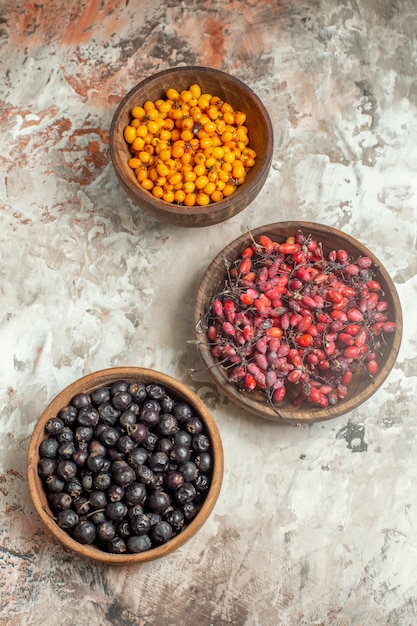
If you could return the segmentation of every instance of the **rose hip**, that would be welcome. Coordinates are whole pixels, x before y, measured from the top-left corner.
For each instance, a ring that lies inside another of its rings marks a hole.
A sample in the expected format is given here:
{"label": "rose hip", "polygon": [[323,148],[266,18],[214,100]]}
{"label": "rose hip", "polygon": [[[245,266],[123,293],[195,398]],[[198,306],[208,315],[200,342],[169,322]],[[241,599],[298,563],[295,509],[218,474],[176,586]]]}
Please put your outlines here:
{"label": "rose hip", "polygon": [[212,354],[221,367],[229,368],[228,375],[230,382],[249,393],[259,390],[273,405],[283,401],[289,385],[297,389],[295,404],[307,401],[322,407],[333,405],[346,398],[351,381],[359,370],[373,377],[378,371],[384,344],[383,335],[395,332],[396,324],[390,319],[388,302],[384,299],[380,282],[374,278],[372,260],[366,256],[352,258],[345,249],[335,249],[324,255],[322,244],[311,237],[299,232],[283,241],[277,242],[263,234],[243,250],[241,257],[229,267],[224,292],[216,293],[207,315],[207,336]]}

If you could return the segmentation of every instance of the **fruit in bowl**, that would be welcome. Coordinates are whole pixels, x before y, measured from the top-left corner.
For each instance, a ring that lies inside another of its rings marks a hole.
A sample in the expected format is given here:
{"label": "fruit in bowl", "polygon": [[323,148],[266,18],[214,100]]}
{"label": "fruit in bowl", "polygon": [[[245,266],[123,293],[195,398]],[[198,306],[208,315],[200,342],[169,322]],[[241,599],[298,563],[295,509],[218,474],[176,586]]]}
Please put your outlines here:
{"label": "fruit in bowl", "polygon": [[29,489],[37,512],[54,536],[67,547],[85,556],[108,563],[138,563],[161,557],[175,550],[197,532],[212,510],[219,494],[223,468],[222,445],[216,424],[202,402],[181,383],[162,373],[142,368],[111,368],[84,377],[61,392],[45,410],[35,428],[28,451],[28,473]]}
{"label": "fruit in bowl", "polygon": [[341,231],[318,224],[303,222],[283,222],[258,228],[232,242],[213,261],[204,276],[197,295],[195,311],[196,336],[202,359],[221,388],[238,404],[259,415],[276,421],[311,422],[335,417],[353,409],[369,398],[383,382],[392,368],[400,346],[402,327],[401,309],[397,293],[390,277],[380,262],[366,247]]}
{"label": "fruit in bowl", "polygon": [[265,183],[272,162],[273,132],[270,117],[259,97],[246,85],[236,77],[212,68],[187,66],[165,70],[145,79],[131,89],[122,100],[116,110],[111,124],[109,144],[111,157],[116,174],[127,194],[138,207],[156,219],[186,227],[205,227],[227,220],[245,209],[256,197]]}

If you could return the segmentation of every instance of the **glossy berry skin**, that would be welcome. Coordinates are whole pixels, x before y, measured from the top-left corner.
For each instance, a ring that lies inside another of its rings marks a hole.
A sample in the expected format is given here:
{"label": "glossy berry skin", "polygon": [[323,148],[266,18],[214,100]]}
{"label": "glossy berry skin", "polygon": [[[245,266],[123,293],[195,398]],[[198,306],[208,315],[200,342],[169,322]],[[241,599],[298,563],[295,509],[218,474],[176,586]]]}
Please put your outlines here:
{"label": "glossy berry skin", "polygon": [[79,517],[76,512],[71,509],[66,509],[59,512],[57,516],[57,523],[59,527],[65,530],[72,529],[79,521]]}
{"label": "glossy berry skin", "polygon": [[112,385],[76,395],[68,406],[62,408],[56,417],[50,419],[45,429],[45,437],[39,446],[38,474],[43,483],[49,505],[57,524],[78,542],[85,545],[94,545],[113,554],[138,553],[150,550],[168,541],[183,530],[197,513],[210,485],[213,459],[210,440],[204,424],[188,403],[171,397],[161,385],[136,383],[119,380]]}
{"label": "glossy berry skin", "polygon": [[95,525],[91,522],[87,520],[81,520],[73,527],[73,538],[77,541],[82,544],[91,544],[94,542],[96,535],[96,529]]}
{"label": "glossy berry skin", "polygon": [[145,513],[141,513],[134,516],[130,521],[130,528],[132,533],[136,535],[141,535],[146,534],[150,531],[151,527],[151,522],[149,517]]}
{"label": "glossy berry skin", "polygon": [[38,473],[41,478],[45,479],[52,475],[56,472],[56,462],[54,459],[47,457],[41,457],[38,463]]}
{"label": "glossy berry skin", "polygon": [[164,521],[160,521],[153,527],[152,532],[152,538],[158,543],[164,543],[171,539],[173,535],[173,531],[172,527],[168,522]]}
{"label": "glossy berry skin", "polygon": [[152,543],[148,535],[144,534],[139,535],[133,535],[128,538],[127,543],[127,547],[130,553],[140,553],[145,552],[151,549]]}

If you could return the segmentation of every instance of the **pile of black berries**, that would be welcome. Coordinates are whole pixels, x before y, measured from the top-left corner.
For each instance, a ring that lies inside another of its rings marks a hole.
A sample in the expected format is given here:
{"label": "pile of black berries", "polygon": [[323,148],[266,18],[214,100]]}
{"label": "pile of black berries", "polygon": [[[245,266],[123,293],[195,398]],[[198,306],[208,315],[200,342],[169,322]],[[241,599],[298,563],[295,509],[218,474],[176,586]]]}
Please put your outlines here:
{"label": "pile of black berries", "polygon": [[199,511],[210,487],[213,462],[211,442],[203,421],[196,415],[189,403],[171,397],[163,386],[155,383],[148,384],[120,380],[88,393],[79,393],[45,425],[46,437],[39,446],[38,473],[42,480],[49,503],[57,524],[81,544],[92,544],[105,551],[116,554],[144,552],[164,543],[180,533]]}

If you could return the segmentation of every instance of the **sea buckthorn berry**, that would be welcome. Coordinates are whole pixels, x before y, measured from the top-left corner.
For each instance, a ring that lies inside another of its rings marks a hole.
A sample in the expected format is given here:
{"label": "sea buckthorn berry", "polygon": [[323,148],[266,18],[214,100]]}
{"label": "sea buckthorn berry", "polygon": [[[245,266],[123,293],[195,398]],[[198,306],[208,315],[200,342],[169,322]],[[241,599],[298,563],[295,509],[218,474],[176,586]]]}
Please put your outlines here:
{"label": "sea buckthorn berry", "polygon": [[131,168],[136,170],[137,169],[142,165],[142,162],[136,157],[132,157],[129,161],[128,163]]}
{"label": "sea buckthorn berry", "polygon": [[210,202],[210,196],[207,194],[203,192],[200,192],[196,197],[196,203],[200,206],[207,206]]}
{"label": "sea buckthorn berry", "polygon": [[[203,92],[200,85],[196,83],[180,91],[169,87],[165,93],[166,97],[147,101],[132,108],[130,122],[124,129],[124,139],[128,143],[131,154],[128,164],[134,171],[140,185],[158,197],[161,193],[157,187],[164,189],[161,197],[167,196],[168,201],[189,206],[196,203],[202,206],[212,202],[219,202],[234,192],[237,186],[243,184],[247,173],[255,165],[256,153],[250,147],[245,113],[234,109],[230,103],[225,102],[218,96]],[[195,187],[182,189],[182,184],[193,182]],[[181,175],[172,182],[169,177],[176,174]],[[149,171],[146,176],[142,169],[146,165]],[[160,165],[166,163],[168,171]],[[182,190],[185,194],[177,193]]]}
{"label": "sea buckthorn berry", "polygon": [[213,191],[213,192],[210,196],[211,200],[214,202],[218,202],[222,200],[224,196],[223,195],[222,191],[218,190]]}
{"label": "sea buckthorn berry", "polygon": [[146,115],[146,112],[144,108],[139,106],[132,108],[132,116],[135,118],[140,120],[141,119]]}
{"label": "sea buckthorn berry", "polygon": [[148,190],[152,190],[154,186],[154,184],[151,179],[146,178],[141,182],[141,186],[145,189]]}
{"label": "sea buckthorn berry", "polygon": [[133,126],[130,125],[125,128],[124,133],[124,137],[127,143],[132,144],[135,139],[137,135],[136,130]]}
{"label": "sea buckthorn berry", "polygon": [[161,186],[155,185],[152,189],[152,195],[157,198],[162,198],[164,192]]}
{"label": "sea buckthorn berry", "polygon": [[186,206],[194,206],[196,202],[196,194],[192,192],[189,192],[185,194],[184,201],[183,201]]}
{"label": "sea buckthorn berry", "polygon": [[155,108],[154,102],[149,100],[143,104],[143,109],[147,112],[152,109]]}
{"label": "sea buckthorn berry", "polygon": [[225,197],[227,197],[233,194],[236,189],[236,186],[231,183],[227,183],[224,188],[223,191],[224,198]]}

